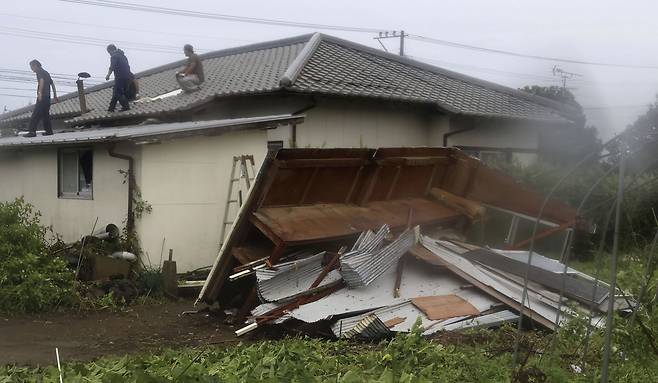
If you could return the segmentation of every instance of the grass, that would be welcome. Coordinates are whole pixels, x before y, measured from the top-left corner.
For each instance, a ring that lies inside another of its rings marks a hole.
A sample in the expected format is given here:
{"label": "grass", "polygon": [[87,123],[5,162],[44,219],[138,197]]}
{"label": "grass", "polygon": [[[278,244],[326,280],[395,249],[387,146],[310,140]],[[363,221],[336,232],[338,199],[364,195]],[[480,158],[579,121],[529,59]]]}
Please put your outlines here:
{"label": "grass", "polygon": [[[576,370],[584,366],[574,352],[583,341],[576,336],[579,327],[575,324],[566,328],[559,336],[559,344],[553,353],[548,352],[549,334],[530,332],[523,337],[522,368],[518,370],[511,369],[514,332],[511,326],[496,330],[485,330],[446,334],[435,340],[423,338],[418,331],[378,343],[365,343],[353,341],[331,341],[297,337],[274,341],[264,341],[225,347],[216,345],[193,349],[165,350],[155,353],[103,358],[91,363],[63,363],[64,381],[69,382],[274,382],[489,382],[590,382],[598,377],[597,350],[598,340],[593,340],[594,351],[587,369],[579,374]],[[638,359],[634,354],[623,355],[617,351],[613,358],[611,382],[651,382],[658,367],[655,358]],[[49,382],[58,380],[58,372],[55,366],[34,369],[14,366],[0,367],[0,382]]]}

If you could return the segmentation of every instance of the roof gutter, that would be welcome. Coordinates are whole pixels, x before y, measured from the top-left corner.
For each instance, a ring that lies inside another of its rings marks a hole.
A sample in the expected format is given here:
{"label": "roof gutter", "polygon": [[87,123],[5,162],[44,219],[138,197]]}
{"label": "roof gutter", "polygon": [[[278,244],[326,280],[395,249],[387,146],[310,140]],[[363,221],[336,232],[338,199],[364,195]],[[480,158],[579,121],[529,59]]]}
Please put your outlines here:
{"label": "roof gutter", "polygon": [[116,144],[112,143],[108,149],[108,155],[111,157],[120,159],[128,161],[128,199],[127,218],[126,229],[129,236],[133,234],[135,229],[135,216],[133,208],[133,198],[135,189],[136,181],[134,175],[134,158],[128,155],[115,152]]}
{"label": "roof gutter", "polygon": [[443,147],[448,147],[448,140],[451,136],[465,132],[472,130],[476,128],[473,126],[460,129],[459,129],[443,134]]}

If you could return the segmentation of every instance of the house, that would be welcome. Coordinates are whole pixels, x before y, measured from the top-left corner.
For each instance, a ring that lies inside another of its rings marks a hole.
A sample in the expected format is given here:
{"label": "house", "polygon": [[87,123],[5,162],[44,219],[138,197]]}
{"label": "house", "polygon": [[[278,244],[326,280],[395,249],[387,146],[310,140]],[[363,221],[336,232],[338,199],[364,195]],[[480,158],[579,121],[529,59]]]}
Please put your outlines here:
{"label": "house", "polygon": [[207,79],[199,91],[188,94],[181,93],[173,75],[185,64],[182,60],[137,74],[141,97],[128,112],[107,113],[106,109],[111,95],[111,82],[84,89],[82,100],[76,92],[62,97],[50,110],[56,133],[53,137],[17,138],[15,132],[25,128],[31,112],[30,106],[0,115],[0,177],[5,181],[0,189],[0,200],[9,200],[22,195],[41,210],[44,221],[70,242],[89,232],[94,222],[123,224],[136,232],[148,261],[157,266],[163,250],[173,248],[180,271],[211,265],[217,253],[231,165],[235,155],[252,154],[260,164],[269,149],[296,147],[372,147],[457,146],[472,154],[513,157],[525,162],[533,161],[545,134],[569,134],[578,113],[557,102],[411,60],[331,36],[317,33],[202,54]]}

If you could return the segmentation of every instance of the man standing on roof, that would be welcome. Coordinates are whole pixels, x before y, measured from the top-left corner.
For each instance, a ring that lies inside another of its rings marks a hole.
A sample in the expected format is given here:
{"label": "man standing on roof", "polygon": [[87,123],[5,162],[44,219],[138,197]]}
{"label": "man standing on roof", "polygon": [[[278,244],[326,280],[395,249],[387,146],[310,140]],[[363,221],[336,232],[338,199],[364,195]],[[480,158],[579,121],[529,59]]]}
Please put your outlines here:
{"label": "man standing on roof", "polygon": [[199,85],[204,82],[205,78],[201,60],[197,54],[195,53],[192,45],[186,44],[183,50],[185,55],[188,59],[187,63],[183,70],[176,73],[176,79],[181,88],[184,92],[192,92],[200,89]]}
{"label": "man standing on roof", "polygon": [[110,55],[110,66],[105,80],[109,80],[111,74],[114,73],[115,81],[113,89],[113,93],[108,110],[108,112],[114,112],[118,101],[121,105],[121,111],[126,111],[130,109],[127,96],[130,84],[133,80],[134,76],[131,71],[129,63],[127,58],[122,50],[116,48],[114,44],[107,45],[107,51]]}
{"label": "man standing on roof", "polygon": [[35,59],[29,63],[32,71],[36,73],[37,80],[38,84],[37,89],[37,101],[33,110],[29,125],[29,133],[25,137],[36,137],[36,127],[39,122],[42,122],[45,131],[44,136],[52,135],[53,133],[49,114],[51,102],[50,88],[52,87],[53,93],[53,101],[58,102],[56,87],[49,73],[43,69],[41,63]]}

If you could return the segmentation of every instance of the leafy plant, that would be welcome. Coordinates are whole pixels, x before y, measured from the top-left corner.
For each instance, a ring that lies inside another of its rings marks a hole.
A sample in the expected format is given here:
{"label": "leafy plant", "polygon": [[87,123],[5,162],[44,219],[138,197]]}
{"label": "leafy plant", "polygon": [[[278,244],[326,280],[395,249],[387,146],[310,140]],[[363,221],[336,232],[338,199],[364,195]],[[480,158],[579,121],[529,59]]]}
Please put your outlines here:
{"label": "leafy plant", "polygon": [[46,311],[62,305],[68,305],[75,301],[75,282],[73,273],[66,268],[65,262],[58,258],[48,254],[47,235],[53,233],[50,229],[40,224],[40,213],[34,210],[32,206],[20,198],[12,202],[0,203],[0,311],[16,313]]}

